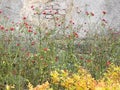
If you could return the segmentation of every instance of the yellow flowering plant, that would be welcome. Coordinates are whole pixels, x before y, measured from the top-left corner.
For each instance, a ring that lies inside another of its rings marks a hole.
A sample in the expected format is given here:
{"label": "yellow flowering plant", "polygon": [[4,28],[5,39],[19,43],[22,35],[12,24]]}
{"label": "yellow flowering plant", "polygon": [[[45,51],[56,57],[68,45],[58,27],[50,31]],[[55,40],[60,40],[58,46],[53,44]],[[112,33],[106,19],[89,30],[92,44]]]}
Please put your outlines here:
{"label": "yellow flowering plant", "polygon": [[[56,71],[52,72],[51,75],[52,83],[58,85],[59,83],[59,87],[64,87],[64,90],[120,90],[120,77],[119,79],[120,73],[120,67],[118,66],[114,66],[116,65],[111,64],[107,71],[106,72],[105,74],[104,72],[104,77],[98,80],[95,80],[88,71],[84,69],[81,67],[77,70],[79,71],[75,73],[71,73],[69,72],[64,70]],[[57,89],[59,90],[59,88]]]}
{"label": "yellow flowering plant", "polygon": [[41,85],[37,85],[37,86],[33,88],[33,85],[30,83],[28,83],[28,86],[29,90],[53,90],[49,88],[49,82],[48,81],[46,82]]}

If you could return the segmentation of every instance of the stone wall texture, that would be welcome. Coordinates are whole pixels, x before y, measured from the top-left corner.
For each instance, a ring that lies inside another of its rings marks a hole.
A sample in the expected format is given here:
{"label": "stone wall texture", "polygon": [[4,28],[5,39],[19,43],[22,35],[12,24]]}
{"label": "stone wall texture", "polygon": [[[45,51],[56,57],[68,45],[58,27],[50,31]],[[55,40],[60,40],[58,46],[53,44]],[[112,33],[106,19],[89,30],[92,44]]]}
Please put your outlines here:
{"label": "stone wall texture", "polygon": [[[3,10],[4,15],[8,16],[11,20],[18,22],[19,21],[24,17],[26,17],[31,21],[29,22],[33,22],[33,24],[37,24],[37,26],[40,22],[44,29],[45,28],[55,28],[53,27],[57,24],[56,23],[54,20],[55,17],[60,18],[62,22],[65,22],[66,27],[69,23],[71,21],[73,22],[75,27],[79,25],[81,30],[78,29],[78,33],[79,32],[83,35],[85,30],[93,30],[98,23],[101,19],[105,19],[103,21],[108,23],[108,26],[113,27],[119,29],[120,27],[120,0],[1,0],[0,3],[1,1],[0,9]],[[89,23],[90,27],[85,23]],[[89,15],[91,15],[91,16],[89,19]],[[61,23],[57,23],[58,25]],[[102,14],[107,14],[105,15]]]}

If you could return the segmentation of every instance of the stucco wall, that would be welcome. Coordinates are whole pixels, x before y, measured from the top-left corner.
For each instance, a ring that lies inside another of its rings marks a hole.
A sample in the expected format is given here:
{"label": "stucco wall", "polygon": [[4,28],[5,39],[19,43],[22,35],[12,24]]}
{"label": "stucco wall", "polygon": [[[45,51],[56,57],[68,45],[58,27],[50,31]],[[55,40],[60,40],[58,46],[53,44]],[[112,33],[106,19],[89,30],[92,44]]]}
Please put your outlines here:
{"label": "stucco wall", "polygon": [[[74,21],[74,27],[81,26],[81,28],[78,28],[78,32],[82,35],[79,36],[86,34],[82,32],[89,30],[88,31],[92,30],[93,31],[97,29],[97,24],[99,27],[99,23],[97,22],[101,22],[100,20],[104,19],[108,26],[113,27],[119,29],[120,27],[120,0],[1,0],[1,4],[0,6],[4,13],[4,15],[7,15],[11,19],[15,21],[19,21],[20,19],[21,18],[25,16],[26,17],[34,24],[39,24],[39,22],[40,21],[42,25],[50,28],[54,28],[55,23],[56,24],[53,19],[54,15],[56,17],[63,18],[66,22],[65,21],[66,27],[72,19],[73,23]],[[37,6],[38,7],[37,9],[40,14],[39,13],[40,18],[39,21],[38,20],[38,16],[34,15],[36,12],[37,11],[31,9],[36,9]],[[90,17],[86,15],[86,12],[90,14],[92,14],[94,15]],[[103,16],[103,11],[107,12],[105,13],[107,14]],[[85,24],[88,23],[90,24]],[[58,24],[60,24],[59,22]]]}

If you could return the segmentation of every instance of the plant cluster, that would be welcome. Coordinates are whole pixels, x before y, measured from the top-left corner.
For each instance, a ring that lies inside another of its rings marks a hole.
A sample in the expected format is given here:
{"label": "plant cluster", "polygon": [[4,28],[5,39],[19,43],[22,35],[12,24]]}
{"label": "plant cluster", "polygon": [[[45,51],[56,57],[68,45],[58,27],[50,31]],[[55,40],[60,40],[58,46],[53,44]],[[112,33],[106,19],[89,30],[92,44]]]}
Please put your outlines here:
{"label": "plant cluster", "polygon": [[[100,33],[96,32],[93,34],[85,31],[88,38],[79,38],[79,34],[77,31],[81,29],[74,26],[75,24],[73,20],[70,20],[68,25],[66,26],[64,20],[57,17],[54,17],[56,24],[53,30],[48,30],[46,27],[46,31],[42,30],[41,26],[36,26],[32,24],[28,21],[27,17],[23,17],[23,21],[19,23],[11,22],[9,18],[3,16],[2,11],[0,11],[0,68],[0,90],[4,90],[6,86],[7,90],[13,89],[18,90],[28,89],[28,82],[30,90],[44,90],[49,89],[58,90],[65,90],[63,89],[70,90],[119,90],[120,84],[119,85],[120,80],[119,75],[120,77],[120,54],[119,56],[120,50],[120,39],[119,32],[112,30],[114,29],[107,28],[107,21],[103,18],[100,19],[99,26]],[[85,16],[90,20],[94,16],[94,12],[85,12]],[[106,13],[104,10],[103,17]],[[89,25],[92,25],[90,23],[86,23]],[[34,85],[32,86],[29,82],[30,82]],[[66,32],[70,32],[67,35]],[[107,67],[111,66],[111,69]],[[113,66],[110,65],[113,63]],[[34,89],[33,86],[36,86]],[[97,28],[92,28],[95,29]],[[96,81],[99,80],[101,81]]]}

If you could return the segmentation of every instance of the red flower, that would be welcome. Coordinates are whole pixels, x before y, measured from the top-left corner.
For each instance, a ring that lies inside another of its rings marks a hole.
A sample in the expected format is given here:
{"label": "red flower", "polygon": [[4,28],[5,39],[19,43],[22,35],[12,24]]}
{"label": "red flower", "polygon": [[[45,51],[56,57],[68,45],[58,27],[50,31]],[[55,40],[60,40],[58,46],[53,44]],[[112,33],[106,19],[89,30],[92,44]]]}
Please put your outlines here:
{"label": "red flower", "polygon": [[60,18],[56,18],[57,22],[59,19]]}
{"label": "red flower", "polygon": [[51,13],[52,13],[52,10],[48,11]]}
{"label": "red flower", "polygon": [[72,19],[71,21],[70,19],[70,23],[73,23]]}
{"label": "red flower", "polygon": [[32,32],[31,28],[30,30],[29,28],[28,32]]}
{"label": "red flower", "polygon": [[50,50],[47,48],[42,49],[45,51],[46,51]]}
{"label": "red flower", "polygon": [[12,24],[14,24],[14,21],[12,21]]}
{"label": "red flower", "polygon": [[104,19],[101,20],[106,23],[108,22]]}
{"label": "red flower", "polygon": [[93,60],[86,60],[88,63],[92,61]]}
{"label": "red flower", "polygon": [[55,14],[58,14],[58,12],[55,12]]}
{"label": "red flower", "polygon": [[106,11],[101,12],[105,15],[106,13]]}
{"label": "red flower", "polygon": [[9,29],[12,31],[16,30],[12,27]]}
{"label": "red flower", "polygon": [[4,30],[7,31],[8,31],[8,29]]}
{"label": "red flower", "polygon": [[58,26],[61,26],[59,23]]}
{"label": "red flower", "polygon": [[5,29],[4,26],[0,26],[0,29],[3,30]]}
{"label": "red flower", "polygon": [[80,59],[81,60],[85,59],[81,56]]}
{"label": "red flower", "polygon": [[75,32],[73,32],[74,37],[78,38],[80,36]]}
{"label": "red flower", "polygon": [[66,29],[70,27],[68,26],[66,26]]}
{"label": "red flower", "polygon": [[0,10],[0,15],[2,12],[2,10]]}
{"label": "red flower", "polygon": [[36,33],[38,32],[34,32],[34,35],[38,34]]}
{"label": "red flower", "polygon": [[17,42],[16,46],[20,46],[19,42],[18,44]]}
{"label": "red flower", "polygon": [[86,12],[85,11],[86,15],[90,15],[88,14],[90,13]]}
{"label": "red flower", "polygon": [[90,16],[94,16],[94,13],[93,12],[89,13],[92,15]]}
{"label": "red flower", "polygon": [[31,29],[33,27],[29,26],[28,28]]}
{"label": "red flower", "polygon": [[107,61],[106,64],[108,66],[112,63],[109,61]]}
{"label": "red flower", "polygon": [[45,10],[42,14],[46,15],[46,14]]}
{"label": "red flower", "polygon": [[35,44],[34,40],[32,43],[31,41],[31,45],[35,45]]}
{"label": "red flower", "polygon": [[24,24],[28,29],[29,24],[28,26],[28,23],[24,22]]}
{"label": "red flower", "polygon": [[26,17],[23,17],[23,20],[26,20]]}
{"label": "red flower", "polygon": [[33,4],[31,7],[32,8],[34,8]]}
{"label": "red flower", "polygon": [[70,20],[69,22],[72,24],[75,24],[74,21]]}

